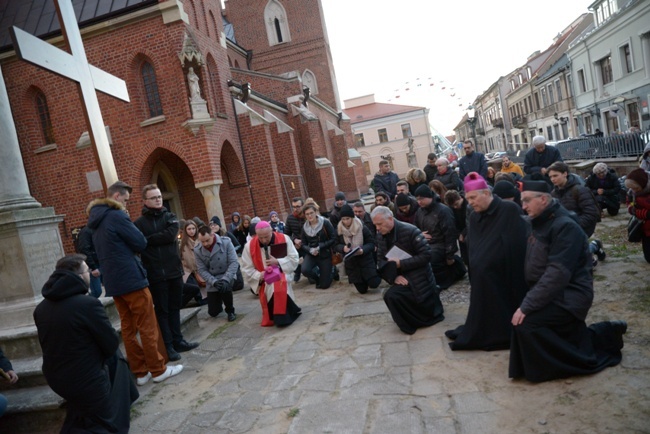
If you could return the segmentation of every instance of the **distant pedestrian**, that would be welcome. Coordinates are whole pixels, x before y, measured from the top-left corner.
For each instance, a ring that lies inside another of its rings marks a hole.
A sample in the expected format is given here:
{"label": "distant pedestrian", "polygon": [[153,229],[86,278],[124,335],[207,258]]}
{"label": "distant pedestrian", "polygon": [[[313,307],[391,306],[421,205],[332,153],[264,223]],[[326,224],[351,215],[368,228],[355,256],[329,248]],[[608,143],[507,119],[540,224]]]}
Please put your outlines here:
{"label": "distant pedestrian", "polygon": [[555,162],[563,162],[562,156],[557,148],[546,144],[546,137],[539,135],[534,137],[533,138],[532,143],[533,147],[529,149],[526,153],[524,161],[524,171],[526,175],[532,175],[537,173],[541,174],[550,186],[551,183],[547,173],[547,168]]}
{"label": "distant pedestrian", "polygon": [[389,198],[394,198],[396,194],[396,185],[399,179],[396,173],[392,171],[389,161],[385,160],[381,160],[379,163],[379,171],[375,175],[373,179],[374,189],[375,193],[383,192],[387,194]]}
{"label": "distant pedestrian", "polygon": [[468,139],[463,142],[463,150],[466,154],[458,160],[458,165],[459,169],[458,176],[462,181],[471,172],[476,172],[485,179],[488,177],[488,168],[486,159],[484,154],[476,151],[473,141]]}

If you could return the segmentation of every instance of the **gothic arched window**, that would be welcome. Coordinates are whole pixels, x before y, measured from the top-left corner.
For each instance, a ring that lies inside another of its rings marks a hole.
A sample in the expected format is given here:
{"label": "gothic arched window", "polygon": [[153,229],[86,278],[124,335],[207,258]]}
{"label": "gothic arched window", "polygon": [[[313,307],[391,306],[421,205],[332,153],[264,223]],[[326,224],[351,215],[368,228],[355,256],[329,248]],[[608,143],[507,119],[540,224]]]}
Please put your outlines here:
{"label": "gothic arched window", "polygon": [[141,71],[150,117],[154,117],[162,115],[163,113],[155,72],[153,67],[150,63],[146,62],[142,66]]}
{"label": "gothic arched window", "polygon": [[278,0],[270,0],[267,4],[264,13],[264,17],[269,45],[275,45],[288,42],[291,40],[286,12],[284,8]]}
{"label": "gothic arched window", "polygon": [[38,92],[36,96],[36,104],[41,128],[46,144],[54,144],[55,142],[52,125],[45,95],[41,92]]}

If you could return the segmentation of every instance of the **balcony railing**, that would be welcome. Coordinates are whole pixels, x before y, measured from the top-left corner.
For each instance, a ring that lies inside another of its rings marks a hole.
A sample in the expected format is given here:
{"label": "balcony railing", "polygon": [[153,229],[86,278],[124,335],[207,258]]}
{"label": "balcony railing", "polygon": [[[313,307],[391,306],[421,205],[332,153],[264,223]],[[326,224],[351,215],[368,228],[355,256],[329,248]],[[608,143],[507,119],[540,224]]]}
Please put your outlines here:
{"label": "balcony railing", "polygon": [[485,135],[485,129],[481,127],[476,127],[475,131],[477,135]]}
{"label": "balcony railing", "polygon": [[494,128],[503,128],[504,125],[503,118],[499,117],[500,118],[493,119],[492,118],[491,123]]}
{"label": "balcony railing", "polygon": [[525,115],[521,115],[519,116],[515,116],[513,119],[513,126],[516,128],[526,128],[527,126],[527,116]]}

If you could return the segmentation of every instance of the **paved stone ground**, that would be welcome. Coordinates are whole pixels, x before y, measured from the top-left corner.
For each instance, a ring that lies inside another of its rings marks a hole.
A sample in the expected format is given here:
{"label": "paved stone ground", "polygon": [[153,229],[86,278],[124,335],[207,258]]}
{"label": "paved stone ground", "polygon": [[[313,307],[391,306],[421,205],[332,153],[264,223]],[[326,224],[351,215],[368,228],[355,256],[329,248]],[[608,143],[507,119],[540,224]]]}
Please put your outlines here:
{"label": "paved stone ground", "polygon": [[537,384],[507,379],[508,351],[484,352],[451,352],[443,332],[464,322],[469,291],[467,279],[442,293],[446,320],[409,336],[401,333],[391,319],[380,294],[384,286],[365,295],[357,294],[353,286],[341,281],[328,290],[317,290],[303,280],[295,288],[297,303],[302,307],[303,315],[287,329],[261,328],[259,301],[247,290],[234,293],[238,320],[228,324],[224,316],[209,318],[204,307],[200,314],[201,330],[192,338],[202,341],[199,349],[183,354],[184,372],[158,385],[151,383],[141,389],[142,396],[132,409],[132,433],[371,433],[616,433],[650,432],[650,384],[649,279],[650,265],[644,262],[635,245],[625,249],[607,243],[615,239],[625,221],[624,215],[614,219],[606,218],[602,225],[610,257],[596,269],[596,300],[588,322],[606,319],[626,319],[630,325],[622,364],[595,375]]}

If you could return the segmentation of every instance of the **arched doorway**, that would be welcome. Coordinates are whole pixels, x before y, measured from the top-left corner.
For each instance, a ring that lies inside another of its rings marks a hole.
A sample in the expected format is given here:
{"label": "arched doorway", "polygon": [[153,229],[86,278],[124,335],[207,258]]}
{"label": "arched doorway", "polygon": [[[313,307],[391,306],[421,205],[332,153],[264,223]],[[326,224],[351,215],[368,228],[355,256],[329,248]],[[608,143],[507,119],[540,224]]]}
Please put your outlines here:
{"label": "arched doorway", "polygon": [[175,214],[180,219],[184,219],[178,192],[178,187],[174,178],[171,172],[167,166],[163,161],[159,161],[154,165],[151,179],[151,183],[156,184],[159,188],[163,197],[163,204],[167,209]]}

